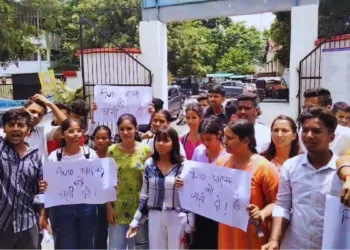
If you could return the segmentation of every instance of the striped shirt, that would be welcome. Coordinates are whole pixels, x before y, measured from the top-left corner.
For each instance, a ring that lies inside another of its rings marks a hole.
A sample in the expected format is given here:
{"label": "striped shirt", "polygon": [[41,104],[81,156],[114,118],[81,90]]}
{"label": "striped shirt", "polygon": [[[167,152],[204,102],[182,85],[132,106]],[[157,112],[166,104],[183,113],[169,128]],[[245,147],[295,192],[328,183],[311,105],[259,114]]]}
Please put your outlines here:
{"label": "striped shirt", "polygon": [[15,233],[32,228],[37,222],[36,214],[33,208],[34,196],[39,193],[39,181],[42,177],[42,164],[39,156],[38,149],[29,148],[26,154],[21,158],[15,150],[10,145],[6,140],[1,140],[0,143],[0,206],[0,231],[6,231],[12,223],[13,228]]}
{"label": "striped shirt", "polygon": [[143,177],[143,183],[141,192],[140,196],[139,207],[135,214],[134,219],[130,225],[133,227],[138,227],[141,220],[145,218],[148,213],[148,210],[156,210],[160,211],[165,210],[176,210],[181,211],[179,197],[177,188],[175,186],[175,177],[180,175],[183,168],[183,164],[179,164],[172,166],[172,167],[168,174],[164,175],[162,173],[155,162],[151,158],[146,161],[145,166]]}

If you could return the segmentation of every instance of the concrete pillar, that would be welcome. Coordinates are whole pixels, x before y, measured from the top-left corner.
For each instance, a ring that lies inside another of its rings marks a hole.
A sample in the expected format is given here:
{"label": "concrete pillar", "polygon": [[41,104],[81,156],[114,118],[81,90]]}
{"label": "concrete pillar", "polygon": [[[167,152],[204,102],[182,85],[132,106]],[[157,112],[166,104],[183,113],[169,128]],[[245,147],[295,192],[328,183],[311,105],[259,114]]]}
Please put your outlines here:
{"label": "concrete pillar", "polygon": [[298,97],[297,97],[299,90],[299,76],[298,72],[299,68],[299,64],[302,59],[315,48],[315,42],[318,37],[318,5],[307,5],[301,6],[293,7],[291,11],[291,38],[290,61],[290,109],[291,107],[290,113],[293,118],[297,118],[299,114],[298,113]]}
{"label": "concrete pillar", "polygon": [[140,47],[142,54],[142,62],[146,67],[150,69],[152,73],[152,77],[153,97],[159,98],[164,101],[164,108],[167,109],[168,107],[168,92],[167,88],[168,84],[167,69],[167,31],[166,24],[159,21],[141,21],[139,26],[140,38]]}

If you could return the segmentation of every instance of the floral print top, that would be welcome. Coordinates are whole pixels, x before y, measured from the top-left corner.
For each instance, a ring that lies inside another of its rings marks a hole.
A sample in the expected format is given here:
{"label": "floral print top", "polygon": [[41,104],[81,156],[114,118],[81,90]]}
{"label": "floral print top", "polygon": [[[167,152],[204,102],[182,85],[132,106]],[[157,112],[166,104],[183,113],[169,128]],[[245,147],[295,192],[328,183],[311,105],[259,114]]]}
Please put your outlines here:
{"label": "floral print top", "polygon": [[116,214],[118,224],[129,224],[132,220],[135,213],[138,207],[139,203],[140,194],[142,186],[144,163],[151,153],[150,148],[146,145],[140,144],[138,150],[133,154],[128,154],[121,152],[119,148],[119,144],[114,144],[108,148],[111,155],[115,160],[117,164],[118,170],[118,188],[117,199],[114,203],[114,207]]}

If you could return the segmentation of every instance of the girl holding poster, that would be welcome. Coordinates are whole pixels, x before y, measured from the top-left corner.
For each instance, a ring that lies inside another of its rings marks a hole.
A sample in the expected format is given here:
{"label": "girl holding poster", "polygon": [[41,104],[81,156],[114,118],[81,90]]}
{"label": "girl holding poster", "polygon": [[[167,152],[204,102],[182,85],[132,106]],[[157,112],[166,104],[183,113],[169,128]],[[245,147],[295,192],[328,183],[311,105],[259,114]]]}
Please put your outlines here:
{"label": "girl holding poster", "polygon": [[[140,193],[142,185],[142,176],[146,159],[150,157],[151,151],[148,145],[144,145],[136,141],[137,134],[137,122],[135,117],[130,114],[123,114],[117,121],[118,130],[121,141],[109,147],[107,155],[115,159],[118,167],[118,196],[117,200],[106,204],[107,212],[107,216],[109,224],[109,249],[135,249],[135,240],[126,238],[126,234],[134,214],[138,208]],[[147,242],[147,240],[143,240],[142,242]]]}
{"label": "girl holding poster", "polygon": [[271,223],[271,216],[278,189],[279,179],[277,169],[265,158],[257,154],[256,147],[256,142],[254,134],[254,125],[244,120],[239,120],[234,123],[230,123],[224,130],[224,143],[226,150],[230,155],[224,156],[217,160],[217,165],[239,170],[248,171],[252,173],[251,188],[251,204],[247,207],[250,217],[250,222],[248,226],[247,232],[229,226],[224,224],[219,223],[219,249],[261,249],[261,246],[267,243],[270,237]]}
{"label": "girl holding poster", "polygon": [[142,189],[139,203],[139,207],[135,214],[134,218],[127,233],[128,238],[133,238],[136,234],[140,225],[144,219],[148,214],[149,222],[149,239],[150,249],[183,249],[188,235],[193,232],[193,214],[188,214],[182,209],[180,204],[178,190],[175,185],[176,176],[180,175],[183,167],[183,158],[180,153],[180,144],[177,132],[172,128],[167,126],[159,129],[155,135],[155,151],[151,158],[146,162],[146,166],[144,171]]}
{"label": "girl holding poster", "polygon": [[[223,129],[221,124],[220,119],[215,116],[211,116],[211,117],[204,119],[201,123],[198,130],[200,135],[201,140],[203,144],[197,147],[193,155],[192,160],[199,162],[208,163],[215,162],[218,158],[227,154],[225,149],[222,144]],[[195,214],[195,226],[196,230],[194,233],[194,241],[192,245],[191,244],[191,249],[218,249],[218,222],[212,220],[203,216]],[[182,178],[178,177],[177,182],[178,187],[181,187],[183,184]]]}
{"label": "girl holding poster", "polygon": [[[97,218],[97,205],[83,204],[78,204],[74,205],[64,205],[52,207],[49,209],[49,213],[54,239],[55,249],[94,249],[94,235]],[[85,129],[81,120],[67,119],[61,124],[62,134],[62,147],[52,152],[49,156],[48,160],[52,162],[62,161],[73,161],[85,159],[89,159],[93,160],[98,158],[94,150],[87,147],[80,146],[80,141],[84,135]],[[50,183],[45,183],[44,188]],[[47,220],[47,216],[43,217]]]}
{"label": "girl holding poster", "polygon": [[[98,207],[98,216],[96,229],[95,236],[95,249],[107,249],[108,231],[108,224],[106,208],[106,204],[99,204]],[[96,154],[97,154],[99,158],[103,158],[107,157],[108,148],[111,144],[112,137],[110,128],[104,125],[99,125],[101,126],[97,126],[92,135],[96,150]]]}

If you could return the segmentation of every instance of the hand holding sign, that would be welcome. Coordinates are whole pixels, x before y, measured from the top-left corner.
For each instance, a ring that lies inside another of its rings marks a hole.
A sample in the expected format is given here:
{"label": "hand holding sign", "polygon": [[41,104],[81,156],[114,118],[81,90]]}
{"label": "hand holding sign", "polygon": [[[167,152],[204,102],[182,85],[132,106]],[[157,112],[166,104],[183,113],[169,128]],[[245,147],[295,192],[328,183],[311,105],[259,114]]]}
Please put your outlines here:
{"label": "hand holding sign", "polygon": [[[242,229],[246,231],[248,226],[249,216],[247,209],[250,201],[251,181],[251,173],[239,170],[235,170],[208,164],[191,161],[186,161],[181,176],[183,183],[183,187],[179,189],[181,207],[195,213],[225,224]],[[182,183],[180,178],[176,180],[176,186],[181,187]]]}
{"label": "hand holding sign", "polygon": [[97,85],[94,89],[94,94],[97,108],[95,112],[94,117],[97,122],[115,122],[121,115],[125,113],[129,113],[135,116],[139,124],[147,124],[150,119],[150,113],[151,109],[150,105],[152,102],[152,87],[135,87],[121,86],[101,85]]}
{"label": "hand holding sign", "polygon": [[72,161],[54,162],[50,162],[44,165],[44,181],[40,183],[41,189],[45,191],[45,207],[50,207],[60,205],[78,204],[82,203],[89,204],[102,204],[107,202],[116,200],[116,191],[115,187],[117,180],[117,167],[113,158],[105,158],[103,159]]}

